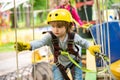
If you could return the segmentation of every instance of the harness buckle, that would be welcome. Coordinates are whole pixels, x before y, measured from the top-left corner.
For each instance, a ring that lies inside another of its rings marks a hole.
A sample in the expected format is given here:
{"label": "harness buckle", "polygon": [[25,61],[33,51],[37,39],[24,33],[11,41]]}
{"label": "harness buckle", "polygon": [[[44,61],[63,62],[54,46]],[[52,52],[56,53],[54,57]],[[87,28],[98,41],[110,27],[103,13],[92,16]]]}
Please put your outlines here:
{"label": "harness buckle", "polygon": [[61,64],[58,62],[55,63],[57,67],[58,66]]}
{"label": "harness buckle", "polygon": [[58,39],[54,39],[51,41],[55,44],[58,44]]}
{"label": "harness buckle", "polygon": [[72,39],[68,39],[68,43],[72,45],[73,43],[74,45],[74,40]]}

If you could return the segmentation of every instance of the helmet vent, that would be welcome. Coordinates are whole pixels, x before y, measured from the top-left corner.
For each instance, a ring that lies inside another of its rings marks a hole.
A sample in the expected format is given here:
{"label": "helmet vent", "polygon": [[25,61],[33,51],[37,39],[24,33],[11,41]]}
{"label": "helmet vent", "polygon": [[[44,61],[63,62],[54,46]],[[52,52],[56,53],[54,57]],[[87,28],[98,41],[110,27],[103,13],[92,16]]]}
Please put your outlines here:
{"label": "helmet vent", "polygon": [[48,16],[51,17],[51,14]]}
{"label": "helmet vent", "polygon": [[57,12],[55,15],[56,16],[58,16]]}

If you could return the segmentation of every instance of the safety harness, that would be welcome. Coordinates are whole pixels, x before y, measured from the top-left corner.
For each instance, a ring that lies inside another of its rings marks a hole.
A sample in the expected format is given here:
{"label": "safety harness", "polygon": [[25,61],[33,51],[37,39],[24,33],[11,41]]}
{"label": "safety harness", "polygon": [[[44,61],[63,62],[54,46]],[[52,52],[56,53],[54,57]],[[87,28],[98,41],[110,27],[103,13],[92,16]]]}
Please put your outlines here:
{"label": "safety harness", "polygon": [[[61,51],[63,51],[59,46],[59,41],[57,37],[51,32],[48,33],[50,33],[52,37],[52,41],[54,49],[54,63],[56,63],[56,64],[60,70],[65,80],[70,80],[66,73],[66,69],[63,65],[58,62],[58,57],[61,53]],[[75,33],[68,33],[68,38],[67,43],[68,41],[67,46],[68,46],[66,50],[67,52],[76,56],[77,59],[79,57],[79,59],[81,58],[79,56],[78,53],[79,49],[76,45],[75,47],[77,48],[77,51],[74,51],[73,46],[74,42],[72,41],[74,41],[74,37]],[[74,66],[72,65],[70,66],[69,67]],[[76,61],[77,61],[77,60],[76,59]],[[68,67],[67,67],[67,68],[68,68]]]}
{"label": "safety harness", "polygon": [[[77,48],[77,51],[74,51],[73,46],[74,42],[72,41],[74,41],[74,37],[75,33],[68,33],[68,44],[67,45],[68,47],[66,51],[63,51],[59,46],[59,41],[57,37],[50,31],[49,33],[50,33],[52,37],[52,41],[54,49],[54,62],[55,62],[57,66],[60,70],[65,80],[70,80],[66,72],[67,67],[68,68],[73,69],[74,66],[76,66],[80,69],[85,72],[89,72],[96,73],[96,72],[92,70],[90,70],[80,66],[78,63],[80,59],[79,55],[78,54],[79,49],[76,45],[75,47]],[[63,55],[67,56],[72,63],[71,63],[66,67],[65,67],[61,64],[58,62],[58,57],[60,54]],[[103,54],[100,53],[95,56],[99,56],[103,61],[108,62],[109,62],[109,60],[107,56]],[[107,64],[106,62],[106,64],[107,68],[104,69],[98,72],[97,73],[99,74],[107,71],[109,67]],[[74,59],[68,54],[72,54],[76,56],[76,58]],[[74,70],[72,73],[72,77],[74,74]]]}
{"label": "safety harness", "polygon": [[[69,47],[65,50],[71,54],[76,55],[74,56],[78,57],[78,53],[79,49],[76,45],[75,47],[77,48],[77,51],[74,51],[73,46],[74,42],[73,44],[74,38],[75,33],[68,33],[68,38],[67,42],[68,44],[66,45]],[[58,60],[58,56],[60,55],[60,51],[62,51],[62,50],[59,46],[59,41],[57,37],[50,31],[50,33],[52,37],[52,41],[54,49],[54,59],[55,57],[54,62],[57,62]]]}

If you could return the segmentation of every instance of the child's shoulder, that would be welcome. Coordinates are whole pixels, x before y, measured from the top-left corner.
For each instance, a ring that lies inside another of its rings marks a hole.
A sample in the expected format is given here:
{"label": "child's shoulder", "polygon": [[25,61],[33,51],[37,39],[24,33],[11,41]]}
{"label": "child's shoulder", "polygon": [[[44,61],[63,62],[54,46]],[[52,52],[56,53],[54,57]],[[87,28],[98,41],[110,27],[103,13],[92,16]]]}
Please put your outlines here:
{"label": "child's shoulder", "polygon": [[68,36],[72,37],[79,36],[78,34],[74,32],[70,32],[69,34],[68,32]]}
{"label": "child's shoulder", "polygon": [[72,33],[74,36],[74,38],[79,37],[81,36],[77,33],[76,32],[72,32]]}

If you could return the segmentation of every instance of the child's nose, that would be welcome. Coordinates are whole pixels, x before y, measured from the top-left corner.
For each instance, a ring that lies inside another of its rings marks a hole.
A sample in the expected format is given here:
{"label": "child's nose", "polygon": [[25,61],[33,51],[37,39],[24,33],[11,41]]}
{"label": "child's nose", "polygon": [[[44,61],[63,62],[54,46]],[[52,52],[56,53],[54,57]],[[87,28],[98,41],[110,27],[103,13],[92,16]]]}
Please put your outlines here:
{"label": "child's nose", "polygon": [[58,30],[58,28],[56,26],[55,29],[56,33]]}

